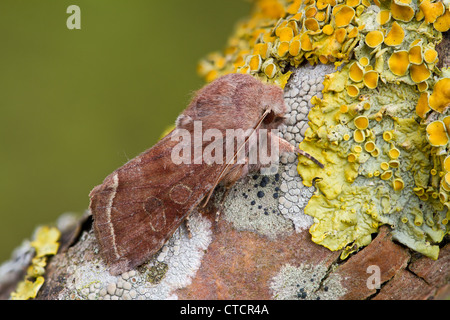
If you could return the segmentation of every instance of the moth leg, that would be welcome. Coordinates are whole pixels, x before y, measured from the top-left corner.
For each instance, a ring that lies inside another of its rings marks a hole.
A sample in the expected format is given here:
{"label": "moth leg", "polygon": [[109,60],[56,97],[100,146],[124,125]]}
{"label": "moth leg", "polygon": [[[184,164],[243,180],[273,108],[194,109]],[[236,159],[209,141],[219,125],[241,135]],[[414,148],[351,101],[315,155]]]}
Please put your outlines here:
{"label": "moth leg", "polygon": [[190,238],[191,240],[192,236],[190,225],[190,215],[186,216],[186,217],[184,221],[184,224],[186,228],[188,236],[189,240]]}

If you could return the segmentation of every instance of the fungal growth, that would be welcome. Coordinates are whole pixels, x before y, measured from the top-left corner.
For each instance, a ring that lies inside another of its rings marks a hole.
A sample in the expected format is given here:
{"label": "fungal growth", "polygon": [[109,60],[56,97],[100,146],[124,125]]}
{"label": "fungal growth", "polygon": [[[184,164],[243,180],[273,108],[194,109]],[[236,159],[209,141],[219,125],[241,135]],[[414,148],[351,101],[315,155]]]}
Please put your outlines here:
{"label": "fungal growth", "polygon": [[308,114],[309,123],[299,148],[311,154],[325,164],[325,170],[312,166],[306,159],[298,158],[298,172],[306,187],[316,186],[316,191],[303,210],[315,219],[310,231],[313,241],[332,250],[342,250],[342,258],[370,243],[372,234],[383,224],[391,225],[395,239],[414,250],[434,259],[438,257],[439,249],[438,245],[449,231],[449,210],[450,172],[444,164],[449,152],[450,122],[450,69],[436,67],[439,60],[436,46],[442,39],[442,33],[450,29],[450,15],[449,2],[436,0],[349,0],[344,2],[332,0],[258,0],[250,18],[240,23],[224,52],[211,54],[199,64],[199,72],[208,82],[223,74],[234,72],[248,73],[262,80],[284,87],[290,77],[292,68],[299,68],[305,60],[312,64],[333,64],[338,69],[324,78],[321,97],[311,97],[313,107]]}

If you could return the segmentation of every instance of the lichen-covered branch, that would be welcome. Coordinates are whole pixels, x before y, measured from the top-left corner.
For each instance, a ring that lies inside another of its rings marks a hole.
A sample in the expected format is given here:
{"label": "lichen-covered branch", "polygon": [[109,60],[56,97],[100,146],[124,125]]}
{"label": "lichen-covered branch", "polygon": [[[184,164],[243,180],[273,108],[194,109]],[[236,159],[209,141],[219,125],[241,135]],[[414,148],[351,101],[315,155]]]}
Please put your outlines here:
{"label": "lichen-covered branch", "polygon": [[[423,0],[401,1],[338,1],[258,0],[248,20],[239,25],[224,52],[212,54],[200,62],[200,72],[208,82],[228,72],[249,73],[263,81],[274,83],[284,88],[288,120],[279,135],[319,159],[326,167],[322,169],[306,158],[286,154],[281,157],[277,174],[265,176],[256,173],[237,183],[228,195],[220,219],[194,212],[189,220],[189,233],[183,224],[158,253],[142,266],[116,277],[111,275],[100,255],[97,241],[92,230],[92,217],[87,215],[79,221],[59,222],[61,248],[57,254],[36,254],[36,239],[24,243],[10,261],[0,267],[0,298],[27,297],[18,293],[25,288],[30,297],[37,292],[37,299],[436,299],[450,297],[450,245],[448,241],[449,224],[450,164],[449,150],[450,120],[448,109],[450,105],[448,57],[450,14],[447,2]],[[28,276],[31,282],[18,291],[18,282]],[[34,258],[45,257],[46,266]],[[30,274],[30,264],[36,272]]]}

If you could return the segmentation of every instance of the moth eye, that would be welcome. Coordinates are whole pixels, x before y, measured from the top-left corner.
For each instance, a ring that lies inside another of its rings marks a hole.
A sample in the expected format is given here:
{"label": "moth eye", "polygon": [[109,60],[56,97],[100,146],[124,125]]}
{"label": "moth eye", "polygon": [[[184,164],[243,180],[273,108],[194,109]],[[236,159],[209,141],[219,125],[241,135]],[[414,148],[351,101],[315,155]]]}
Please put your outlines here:
{"label": "moth eye", "polygon": [[275,113],[272,111],[270,111],[264,119],[263,122],[266,124],[272,123],[276,117]]}

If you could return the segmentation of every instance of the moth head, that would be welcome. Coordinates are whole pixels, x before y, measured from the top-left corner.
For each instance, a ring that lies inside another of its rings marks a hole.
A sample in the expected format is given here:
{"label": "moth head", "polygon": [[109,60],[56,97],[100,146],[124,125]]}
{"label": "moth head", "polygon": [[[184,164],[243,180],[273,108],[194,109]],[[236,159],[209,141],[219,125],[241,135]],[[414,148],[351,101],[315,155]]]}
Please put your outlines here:
{"label": "moth head", "polygon": [[269,129],[273,129],[277,128],[285,122],[285,117],[287,109],[284,101],[283,94],[283,90],[275,85],[265,85],[261,99],[262,109],[263,107],[262,114],[268,110],[269,110],[263,121],[263,126]]}

